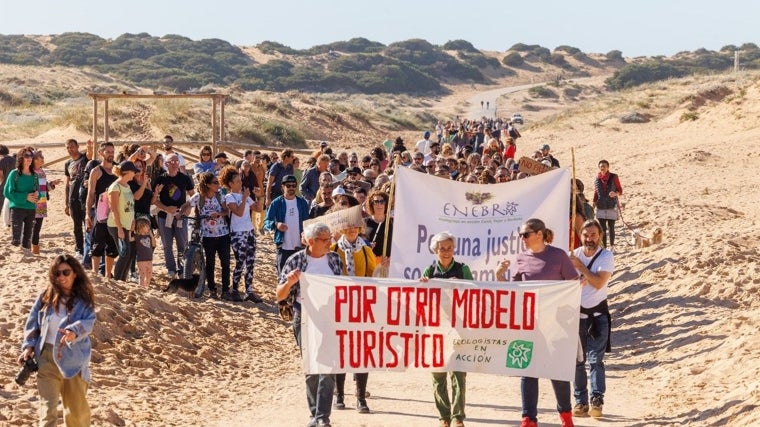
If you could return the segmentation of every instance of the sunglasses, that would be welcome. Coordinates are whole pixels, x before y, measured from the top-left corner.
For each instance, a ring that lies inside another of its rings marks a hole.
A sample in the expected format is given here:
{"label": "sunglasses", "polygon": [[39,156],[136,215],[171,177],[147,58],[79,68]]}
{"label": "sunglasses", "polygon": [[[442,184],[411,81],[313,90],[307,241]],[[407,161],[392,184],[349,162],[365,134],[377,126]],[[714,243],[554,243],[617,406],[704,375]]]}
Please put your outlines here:
{"label": "sunglasses", "polygon": [[373,199],[372,202],[374,204],[386,204],[386,201],[383,199]]}
{"label": "sunglasses", "polygon": [[69,268],[70,269],[56,270],[53,274],[55,278],[59,277],[62,275],[66,277],[69,277],[73,272],[73,270]]}
{"label": "sunglasses", "polygon": [[207,153],[205,152],[200,154],[203,156],[211,156],[211,153]]}
{"label": "sunglasses", "polygon": [[525,231],[527,232],[518,233],[520,237],[524,239],[529,237],[532,234],[536,233],[536,231]]}
{"label": "sunglasses", "polygon": [[295,188],[298,186],[295,184],[282,184],[287,188]]}
{"label": "sunglasses", "polygon": [[34,157],[32,153],[26,153],[22,156],[25,158],[26,158],[30,159]]}

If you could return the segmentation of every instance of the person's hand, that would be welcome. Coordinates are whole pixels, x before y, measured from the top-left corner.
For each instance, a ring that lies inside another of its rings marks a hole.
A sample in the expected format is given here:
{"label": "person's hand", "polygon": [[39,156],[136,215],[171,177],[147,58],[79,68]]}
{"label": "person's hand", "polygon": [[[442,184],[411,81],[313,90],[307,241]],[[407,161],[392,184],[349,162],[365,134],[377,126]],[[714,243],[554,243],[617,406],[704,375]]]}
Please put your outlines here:
{"label": "person's hand", "polygon": [[50,182],[53,186],[55,186],[60,185],[62,181],[61,179],[55,179]]}
{"label": "person's hand", "polygon": [[613,198],[617,198],[618,197],[618,193],[614,191],[610,191],[609,193],[609,197]]}
{"label": "person's hand", "polygon": [[75,340],[77,336],[76,335],[73,331],[66,329],[60,329],[59,327],[59,332],[63,334],[62,339],[61,337],[60,344],[62,345],[66,345],[71,343]]}
{"label": "person's hand", "polygon": [[506,280],[506,273],[510,267],[511,263],[510,261],[505,259],[499,262],[498,267],[496,271],[496,279],[499,280],[503,279]]}
{"label": "person's hand", "polygon": [[86,224],[86,230],[89,231],[91,230],[93,226],[93,222],[91,217],[88,215],[85,222]]}
{"label": "person's hand", "polygon": [[70,216],[70,209],[68,205],[66,207],[65,205],[64,211],[66,216]]}
{"label": "person's hand", "polygon": [[164,186],[163,184],[160,184],[156,186],[154,190],[154,193],[160,193]]}
{"label": "person's hand", "polygon": [[290,287],[294,284],[299,281],[301,272],[299,269],[297,269],[290,272],[286,275],[286,282]]}
{"label": "person's hand", "polygon": [[429,278],[424,276],[422,277],[420,277],[419,281],[425,283],[427,283],[429,280]]}
{"label": "person's hand", "polygon": [[255,187],[253,193],[253,194],[257,196],[257,197],[262,195],[262,189],[259,187]]}
{"label": "person's hand", "polygon": [[118,238],[123,240],[125,237],[124,229],[121,227],[117,227],[117,234]]}
{"label": "person's hand", "polygon": [[583,266],[585,265],[580,261],[581,260],[572,253],[570,253],[569,256],[570,259],[575,268],[577,269]]}
{"label": "person's hand", "polygon": [[281,223],[277,223],[277,230],[282,231],[280,232],[285,232],[289,229],[288,228],[287,224],[280,222]]}
{"label": "person's hand", "polygon": [[34,355],[34,349],[31,347],[26,347],[22,352],[17,361],[19,365],[23,365],[26,360],[30,358]]}
{"label": "person's hand", "polygon": [[244,188],[242,192],[243,197],[243,201],[247,200],[250,195],[250,191],[248,188]]}
{"label": "person's hand", "polygon": [[27,201],[31,202],[32,203],[37,203],[38,199],[38,197],[37,192],[31,192],[27,194]]}

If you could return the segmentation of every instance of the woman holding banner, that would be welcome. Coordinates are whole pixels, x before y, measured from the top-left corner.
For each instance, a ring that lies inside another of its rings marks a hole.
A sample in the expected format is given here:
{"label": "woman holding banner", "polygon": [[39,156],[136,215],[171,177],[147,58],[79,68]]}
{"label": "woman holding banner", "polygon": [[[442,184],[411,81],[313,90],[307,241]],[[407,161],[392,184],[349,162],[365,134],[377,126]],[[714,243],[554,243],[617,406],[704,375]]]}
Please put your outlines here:
{"label": "woman holding banner", "polygon": [[[376,266],[374,255],[371,248],[359,236],[364,224],[355,224],[343,230],[337,242],[331,245],[330,250],[336,252],[340,257],[343,263],[342,276],[372,277]],[[368,380],[368,373],[354,373],[353,377],[356,384],[356,408],[359,413],[370,413],[366,400],[366,388]],[[335,374],[337,396],[333,406],[338,409],[345,409],[344,393],[346,374]]]}
{"label": "woman holding banner", "polygon": [[[550,244],[553,238],[553,232],[545,226],[544,222],[539,219],[533,218],[526,221],[520,228],[519,234],[527,250],[517,255],[515,268],[512,272],[512,281],[551,280],[572,280],[578,278],[578,274],[566,252]],[[521,377],[522,419],[521,427],[537,427],[537,412],[539,388],[537,378]],[[557,408],[560,418],[562,427],[573,427],[570,383],[567,381],[551,380],[557,402]],[[496,273],[497,281],[507,281],[506,274],[511,264],[507,259],[500,263]]]}
{"label": "woman holding banner", "polygon": [[[466,372],[450,371],[452,387],[452,399],[449,400],[446,372],[433,372],[433,380],[434,398],[439,414],[441,427],[448,427],[452,425],[456,427],[464,427],[465,407]],[[430,248],[437,256],[436,261],[424,271],[420,281],[425,282],[432,278],[473,280],[473,276],[469,268],[465,263],[454,262],[454,253],[456,246],[456,237],[447,230],[434,235],[431,240]]]}

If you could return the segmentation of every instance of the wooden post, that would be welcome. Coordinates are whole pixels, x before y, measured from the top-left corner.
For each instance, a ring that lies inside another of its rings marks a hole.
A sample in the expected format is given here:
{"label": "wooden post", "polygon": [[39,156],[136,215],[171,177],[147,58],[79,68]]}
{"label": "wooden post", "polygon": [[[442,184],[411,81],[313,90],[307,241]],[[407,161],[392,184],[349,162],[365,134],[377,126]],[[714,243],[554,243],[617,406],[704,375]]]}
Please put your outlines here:
{"label": "wooden post", "polygon": [[212,100],[212,151],[215,157],[217,153],[217,137],[218,133],[217,122],[217,99],[215,96]]}
{"label": "wooden post", "polygon": [[98,103],[97,98],[93,98],[93,115],[92,126],[93,126],[91,139],[95,143],[97,143],[97,125],[98,107]]}
{"label": "wooden post", "polygon": [[225,134],[226,129],[225,128],[225,101],[223,97],[220,97],[220,126],[219,141],[226,141]]}
{"label": "wooden post", "polygon": [[104,142],[108,142],[110,138],[109,123],[109,100],[106,98],[104,101]]}

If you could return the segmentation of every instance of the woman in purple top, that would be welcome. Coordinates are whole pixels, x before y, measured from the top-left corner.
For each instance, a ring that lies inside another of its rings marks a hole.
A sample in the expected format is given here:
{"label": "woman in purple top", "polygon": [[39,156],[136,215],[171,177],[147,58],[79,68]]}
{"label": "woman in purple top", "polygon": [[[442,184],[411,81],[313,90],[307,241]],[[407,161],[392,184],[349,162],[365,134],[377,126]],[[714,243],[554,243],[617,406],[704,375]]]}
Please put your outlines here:
{"label": "woman in purple top", "polygon": [[[550,245],[553,238],[553,232],[539,219],[533,218],[526,221],[520,228],[519,234],[526,248],[523,253],[518,254],[512,276],[512,281],[545,280],[572,280],[578,278],[578,274],[566,252]],[[537,409],[539,389],[537,378],[521,377],[522,419],[521,427],[537,427]],[[557,402],[557,407],[563,427],[573,426],[570,386],[568,381],[551,380]],[[497,280],[506,281],[505,274],[511,263],[505,260],[500,263],[496,273]]]}

